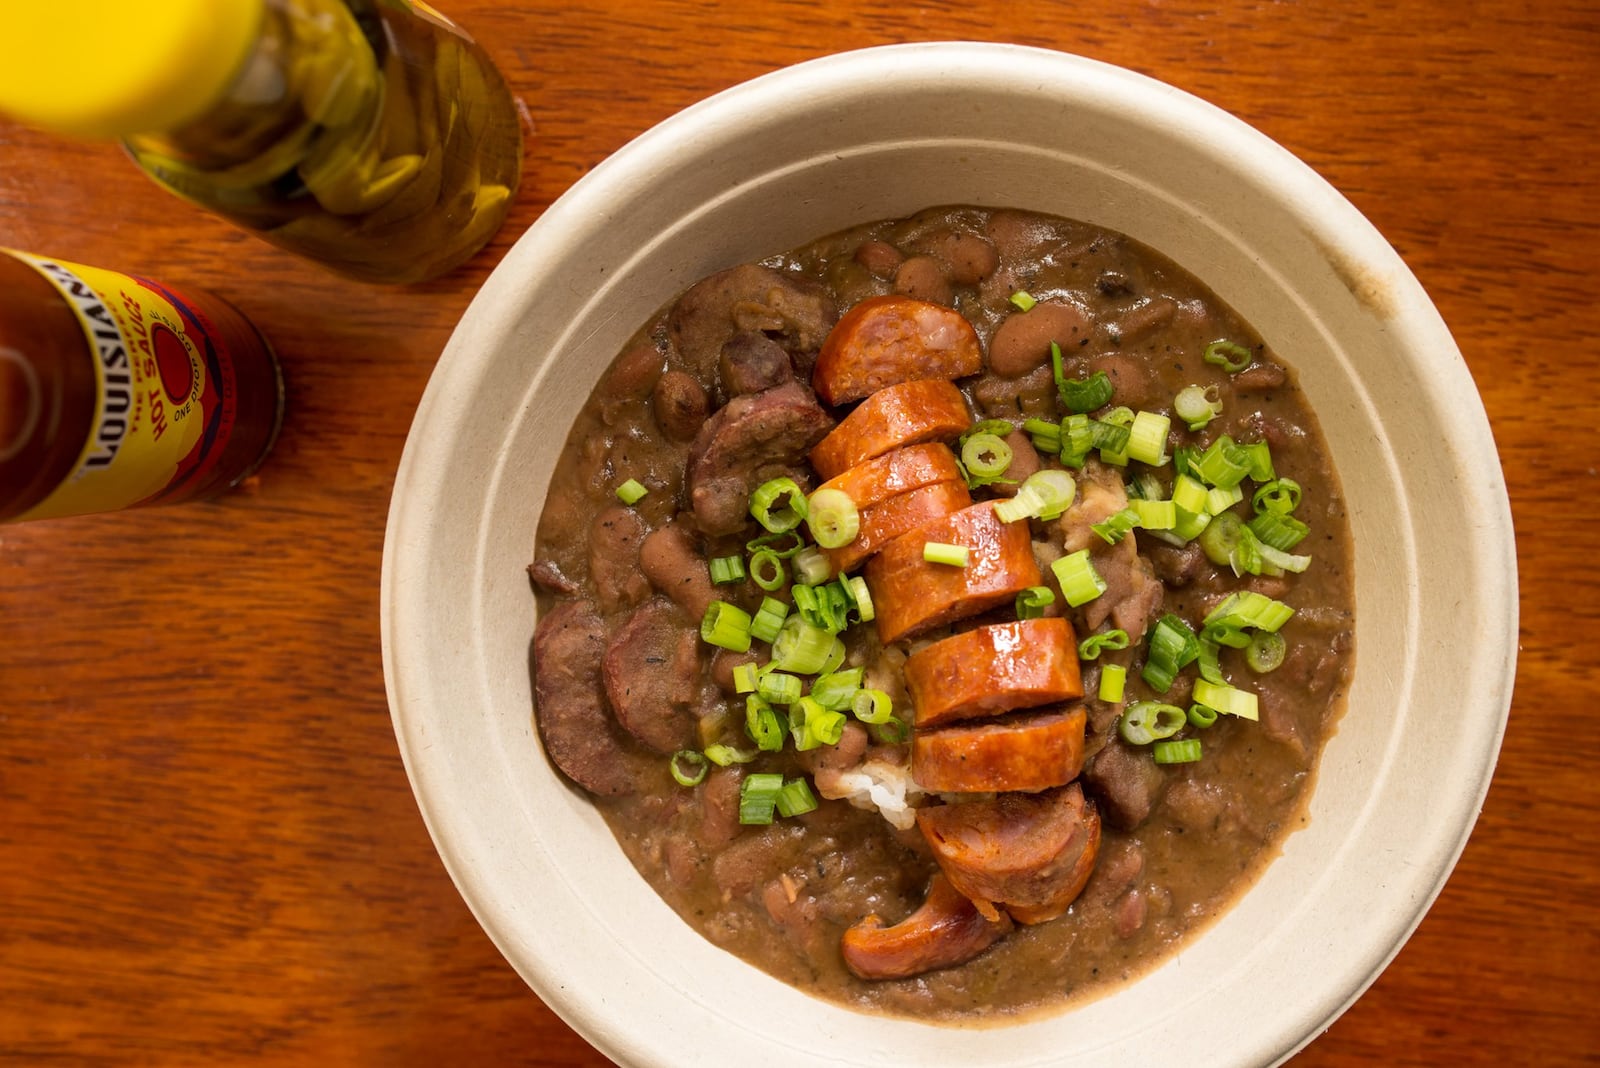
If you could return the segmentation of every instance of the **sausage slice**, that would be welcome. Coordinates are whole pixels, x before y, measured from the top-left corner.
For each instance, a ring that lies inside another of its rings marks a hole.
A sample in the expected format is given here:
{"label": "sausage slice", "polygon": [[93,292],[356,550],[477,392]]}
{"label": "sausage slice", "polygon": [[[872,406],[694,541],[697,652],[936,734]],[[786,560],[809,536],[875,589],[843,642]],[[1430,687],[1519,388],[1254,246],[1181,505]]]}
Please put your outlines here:
{"label": "sausage slice", "polygon": [[885,928],[877,915],[870,915],[845,931],[840,945],[846,966],[859,978],[870,980],[907,978],[964,963],[974,958],[1014,929],[1010,917],[1002,914],[992,920],[980,913],[972,901],[954,889],[944,874],[933,875],[925,902],[902,922]]}
{"label": "sausage slice", "polygon": [[934,643],[911,654],[905,664],[906,681],[913,700],[916,728],[927,728],[954,721],[1016,709],[1056,703],[1083,695],[1075,634],[1065,618],[1040,618],[980,627]]}
{"label": "sausage slice", "polygon": [[898,294],[864,299],[844,315],[829,333],[813,370],[813,387],[825,404],[836,405],[856,401],[888,386],[919,379],[951,380],[980,372],[983,367],[983,355],[975,329],[962,315],[946,306]]}
{"label": "sausage slice", "polygon": [[852,411],[810,451],[810,461],[822,479],[833,479],[857,465],[902,447],[933,441],[951,441],[965,431],[972,422],[964,396],[949,382],[933,379],[908,382],[879,390]]}
{"label": "sausage slice", "polygon": [[[866,564],[865,576],[875,604],[877,631],[885,645],[938,625],[975,615],[1010,599],[1042,581],[1026,522],[1006,524],[995,517],[993,501],[976,504],[894,539]],[[922,558],[927,541],[965,546],[969,553],[965,568],[928,562]]]}
{"label": "sausage slice", "polygon": [[1100,822],[1093,804],[1086,801],[1079,786],[1074,785],[1040,794],[1006,793],[987,801],[919,807],[916,820],[939,865],[955,889],[970,898],[981,912],[997,915],[1000,905],[1019,923],[1039,924],[1062,914],[1083,889],[1093,869],[1101,838]]}
{"label": "sausage slice", "polygon": [[931,484],[890,498],[860,512],[858,535],[843,547],[825,550],[835,573],[851,571],[883,547],[902,535],[945,517],[973,503],[965,482],[958,479]]}
{"label": "sausage slice", "polygon": [[865,510],[890,498],[934,483],[962,479],[954,451],[938,441],[897,449],[855,466],[826,482],[819,488],[837,490],[849,496],[858,509]]}
{"label": "sausage slice", "polygon": [[691,626],[677,607],[662,597],[637,607],[609,641],[603,661],[604,689],[617,721],[641,743],[666,756],[695,743],[695,717],[687,710],[697,695],[700,672],[698,627]]}
{"label": "sausage slice", "polygon": [[1087,712],[1080,704],[1069,711],[1039,714],[974,725],[963,725],[914,732],[912,740],[912,779],[925,790],[934,793],[979,793],[1001,791],[1035,791],[1063,785],[1076,778],[1082,767]]}

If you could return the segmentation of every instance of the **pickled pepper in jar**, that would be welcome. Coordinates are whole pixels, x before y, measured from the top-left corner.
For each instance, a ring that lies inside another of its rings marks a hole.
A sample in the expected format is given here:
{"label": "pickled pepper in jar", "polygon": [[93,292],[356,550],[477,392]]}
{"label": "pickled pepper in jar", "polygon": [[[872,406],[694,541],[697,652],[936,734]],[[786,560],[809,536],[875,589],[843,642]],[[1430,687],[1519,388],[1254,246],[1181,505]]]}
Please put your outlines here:
{"label": "pickled pepper in jar", "polygon": [[0,522],[69,516],[209,497],[232,487],[253,473],[272,446],[281,422],[284,390],[271,347],[245,317],[224,300],[200,289],[176,290],[152,280],[0,248]]}
{"label": "pickled pepper in jar", "polygon": [[371,282],[412,283],[439,276],[464,262],[487,243],[504,221],[520,178],[522,147],[518,115],[506,84],[484,51],[458,27],[419,0],[80,0],[70,6],[28,0],[17,4],[0,39],[0,111],[44,128],[81,136],[120,139],[137,165],[164,187],[284,249],[318,260],[344,275]]}

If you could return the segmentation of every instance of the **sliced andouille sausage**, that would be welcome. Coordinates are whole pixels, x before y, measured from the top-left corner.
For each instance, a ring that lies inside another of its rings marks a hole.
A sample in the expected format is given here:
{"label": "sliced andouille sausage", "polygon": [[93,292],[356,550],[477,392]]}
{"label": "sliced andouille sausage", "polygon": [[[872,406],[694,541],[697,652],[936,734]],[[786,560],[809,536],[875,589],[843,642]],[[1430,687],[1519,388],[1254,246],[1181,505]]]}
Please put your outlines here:
{"label": "sliced andouille sausage", "polygon": [[603,680],[607,697],[618,723],[641,743],[665,756],[695,746],[697,722],[689,707],[697,695],[700,672],[698,624],[691,624],[681,610],[669,600],[657,597],[636,608],[609,640],[603,662]]}
{"label": "sliced andouille sausage", "polygon": [[1010,917],[1002,913],[994,919],[987,918],[940,873],[932,878],[925,902],[907,918],[892,926],[884,926],[878,916],[872,914],[846,930],[841,941],[843,960],[854,975],[866,980],[907,978],[964,963],[979,955],[1014,929]]}
{"label": "sliced andouille sausage", "polygon": [[651,586],[639,568],[641,545],[650,530],[637,511],[621,505],[613,505],[603,509],[594,517],[589,530],[589,571],[601,610],[607,613],[639,604],[649,596]]}
{"label": "sliced andouille sausage", "polygon": [[733,533],[749,521],[749,495],[771,471],[801,464],[809,451],[834,429],[833,419],[822,410],[808,389],[795,380],[773,388],[735,398],[705,421],[690,446],[685,472],[687,494],[699,527],[708,534]]}
{"label": "sliced andouille sausage", "polygon": [[546,753],[557,768],[585,789],[595,794],[614,796],[635,793],[648,778],[649,766],[658,759],[647,755],[618,724],[605,705],[601,668],[607,644],[602,620],[587,601],[565,600],[540,617],[534,635],[534,664],[535,718]]}
{"label": "sliced andouille sausage", "polygon": [[970,506],[973,502],[965,482],[959,478],[933,483],[887,499],[862,511],[859,517],[859,527],[856,537],[844,546],[825,550],[834,574],[853,571],[864,561],[900,536]]}
{"label": "sliced andouille sausage", "polygon": [[913,701],[916,727],[922,729],[964,719],[1059,702],[1082,696],[1083,691],[1075,638],[1071,625],[1065,618],[1038,618],[978,627],[931,644],[910,654],[903,669]]}
{"label": "sliced andouille sausage", "polygon": [[706,385],[715,375],[722,346],[736,333],[761,333],[773,338],[793,355],[809,354],[819,349],[837,318],[831,295],[819,284],[797,275],[754,264],[743,264],[702,279],[682,295],[667,316],[670,339],[690,370]]}
{"label": "sliced andouille sausage", "polygon": [[936,379],[924,379],[881,389],[862,402],[811,450],[810,461],[823,480],[833,479],[853,467],[898,448],[934,441],[955,440],[972,422],[964,395],[951,383]]}
{"label": "sliced andouille sausage", "polygon": [[984,915],[996,914],[998,905],[1021,924],[1042,923],[1063,913],[1082,891],[1092,872],[1102,835],[1095,805],[1087,801],[1076,783],[1064,788],[1036,794],[1004,793],[990,800],[922,807],[917,810],[917,822],[940,867],[955,889],[968,897]]}
{"label": "sliced andouille sausage", "polygon": [[[1006,524],[994,516],[994,501],[978,503],[896,538],[869,560],[864,572],[875,606],[877,632],[885,645],[938,625],[975,615],[1014,598],[1019,593],[1042,582],[1026,522]],[[963,567],[925,561],[924,545],[931,542],[961,546],[968,550],[968,563]]]}
{"label": "sliced andouille sausage", "polygon": [[974,725],[958,725],[912,733],[912,779],[925,790],[934,793],[980,793],[1000,791],[1036,791],[1064,785],[1077,777],[1083,766],[1086,713],[1081,705],[1068,710],[1025,715]]}
{"label": "sliced andouille sausage", "polygon": [[857,401],[885,387],[919,379],[953,380],[982,371],[983,353],[975,329],[964,317],[949,307],[897,293],[865,299],[846,312],[829,333],[813,370],[812,386],[825,404],[836,405]]}
{"label": "sliced andouille sausage", "polygon": [[861,511],[890,498],[933,483],[961,479],[962,475],[954,452],[942,442],[931,442],[894,450],[855,466],[826,482],[819,488],[837,490],[846,494]]}
{"label": "sliced andouille sausage", "polygon": [[639,566],[649,583],[674,601],[694,620],[702,619],[711,602],[719,598],[710,577],[707,561],[696,547],[693,535],[681,523],[674,521],[650,533],[641,544],[638,559]]}

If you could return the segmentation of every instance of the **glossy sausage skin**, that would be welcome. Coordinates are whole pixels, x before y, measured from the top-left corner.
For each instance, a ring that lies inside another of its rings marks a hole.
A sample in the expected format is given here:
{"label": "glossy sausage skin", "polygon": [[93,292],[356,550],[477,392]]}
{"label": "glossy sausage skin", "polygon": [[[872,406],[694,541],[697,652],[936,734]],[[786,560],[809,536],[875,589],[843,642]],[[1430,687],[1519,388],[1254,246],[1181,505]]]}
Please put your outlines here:
{"label": "glossy sausage skin", "polygon": [[1014,929],[1010,918],[1002,914],[995,919],[986,918],[968,898],[955,890],[943,873],[933,876],[925,903],[902,922],[886,928],[875,914],[867,917],[846,930],[840,944],[845,965],[859,978],[870,980],[907,978],[970,961]]}
{"label": "glossy sausage skin", "polygon": [[954,721],[1016,709],[1056,703],[1083,695],[1075,635],[1071,625],[1065,618],[1040,618],[979,627],[934,643],[911,654],[905,663],[905,677],[913,702],[916,728],[928,728]]}
{"label": "glossy sausage skin", "polygon": [[1001,907],[1017,921],[1026,924],[1042,923],[1061,915],[1081,893],[1093,869],[1101,838],[1100,820],[1092,802],[1087,801],[1076,783],[1065,788],[1037,794],[1005,793],[991,800],[919,808],[917,822],[939,865],[955,889],[969,898],[986,916]]}
{"label": "glossy sausage skin", "polygon": [[810,462],[821,478],[829,481],[855,466],[898,448],[934,441],[948,441],[957,438],[972,422],[964,395],[949,382],[934,379],[909,382],[879,390],[859,405],[810,451]]}
{"label": "glossy sausage skin", "polygon": [[921,487],[883,501],[861,512],[857,537],[842,547],[824,550],[830,561],[833,575],[854,570],[865,560],[902,535],[943,518],[974,503],[965,483],[958,478]]}
{"label": "glossy sausage skin", "polygon": [[[1027,522],[1005,524],[994,516],[994,502],[981,502],[895,539],[868,561],[864,573],[876,607],[876,627],[880,639],[885,645],[947,622],[970,617],[1012,599],[1022,591],[1043,581],[1032,548]],[[965,568],[927,562],[922,558],[927,541],[967,547],[969,560]]]}
{"label": "glossy sausage skin", "polygon": [[912,740],[912,778],[922,789],[937,793],[976,793],[1000,791],[1035,791],[1063,785],[1075,778],[1082,769],[1086,719],[1085,709],[1080,705],[1068,711],[1049,712],[974,725],[962,725],[914,732]]}
{"label": "glossy sausage skin", "polygon": [[862,300],[843,316],[827,336],[813,371],[813,389],[826,404],[837,405],[856,401],[888,386],[919,379],[953,380],[980,372],[984,365],[982,350],[974,327],[957,312],[948,307],[902,295],[886,295]]}
{"label": "glossy sausage skin", "polygon": [[947,446],[937,441],[894,450],[869,461],[857,465],[824,483],[820,488],[838,490],[848,495],[858,508],[864,510],[891,498],[934,483],[962,479],[954,452]]}

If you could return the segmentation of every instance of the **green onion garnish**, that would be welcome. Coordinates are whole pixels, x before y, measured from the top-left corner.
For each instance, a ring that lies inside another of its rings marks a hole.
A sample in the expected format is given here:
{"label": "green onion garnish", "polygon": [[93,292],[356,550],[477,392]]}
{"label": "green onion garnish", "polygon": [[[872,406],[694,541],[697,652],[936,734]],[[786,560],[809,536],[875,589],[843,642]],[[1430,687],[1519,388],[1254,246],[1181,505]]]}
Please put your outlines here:
{"label": "green onion garnish", "polygon": [[1169,613],[1160,618],[1150,633],[1145,664],[1140,677],[1153,689],[1164,693],[1170,688],[1178,672],[1196,659],[1200,652],[1200,641],[1191,628],[1177,615]]}
{"label": "green onion garnish", "polygon": [[1264,441],[1239,446],[1249,454],[1251,467],[1249,477],[1259,483],[1270,482],[1276,478],[1269,444]]}
{"label": "green onion garnish", "polygon": [[754,761],[760,752],[756,750],[743,751],[723,744],[715,744],[705,747],[705,757],[713,763],[723,767],[729,766],[733,764],[743,764]]}
{"label": "green onion garnish", "polygon": [[[1087,420],[1090,446],[1104,452],[1126,456],[1131,438],[1132,416],[1125,422],[1114,422],[1103,420],[1093,420],[1084,415]],[[1118,408],[1116,412],[1128,412],[1131,410]]]}
{"label": "green onion garnish", "polygon": [[1251,472],[1251,456],[1240,446],[1236,445],[1228,435],[1224,434],[1215,439],[1209,447],[1197,456],[1191,457],[1189,465],[1191,474],[1212,487],[1230,488],[1237,485]]}
{"label": "green onion garnish", "polygon": [[736,664],[732,672],[735,692],[739,694],[755,694],[758,685],[757,672],[757,665],[753,662]]}
{"label": "green onion garnish", "polygon": [[1169,462],[1166,449],[1171,420],[1169,416],[1140,410],[1133,419],[1126,454],[1130,458],[1152,466],[1161,466]]}
{"label": "green onion garnish", "polygon": [[793,557],[792,564],[795,582],[807,585],[819,585],[827,580],[832,569],[829,559],[821,549],[815,546],[808,546]]}
{"label": "green onion garnish", "polygon": [[1026,418],[1022,425],[1022,429],[1029,434],[1033,444],[1042,452],[1050,454],[1058,453],[1061,448],[1062,429],[1060,424],[1036,418]]}
{"label": "green onion garnish", "polygon": [[864,578],[859,576],[841,576],[840,583],[852,602],[859,622],[871,622],[875,617],[875,607],[868,587]]}
{"label": "green onion garnish", "polygon": [[1210,561],[1219,566],[1229,565],[1242,536],[1241,531],[1245,529],[1243,521],[1236,515],[1230,512],[1225,512],[1212,519],[1199,536],[1201,547]]}
{"label": "green onion garnish", "polygon": [[813,492],[807,504],[806,522],[816,543],[824,548],[839,548],[855,540],[859,529],[859,513],[855,503],[844,491],[825,487]]}
{"label": "green onion garnish", "polygon": [[820,674],[837,671],[843,665],[847,654],[843,641],[835,636],[818,672]]}
{"label": "green onion garnish", "polygon": [[632,506],[648,494],[648,489],[635,479],[630,478],[617,487],[615,494],[624,504]]}
{"label": "green onion garnish", "polygon": [[705,779],[709,769],[705,758],[700,752],[685,749],[675,752],[669,760],[669,769],[672,776],[679,785],[687,787],[695,786]]}
{"label": "green onion garnish", "polygon": [[1032,309],[1037,304],[1037,300],[1026,291],[1020,290],[1010,295],[1009,300],[1019,311],[1026,312]]}
{"label": "green onion garnish", "polygon": [[969,436],[961,446],[960,459],[964,470],[968,471],[968,484],[974,488],[992,483],[1002,477],[1013,460],[1013,451],[1010,445],[997,435],[989,432],[981,432]]}
{"label": "green onion garnish", "polygon": [[782,750],[788,729],[787,721],[783,714],[758,695],[752,694],[746,698],[746,711],[745,730],[748,737],[755,742],[759,751],[777,752]]}
{"label": "green onion garnish", "polygon": [[879,689],[868,688],[857,691],[852,698],[851,711],[858,721],[871,725],[880,725],[892,720],[892,701],[887,693]]}
{"label": "green onion garnish", "polygon": [[1303,573],[1312,561],[1310,555],[1293,555],[1283,552],[1258,541],[1258,550],[1262,564],[1262,573],[1268,573],[1267,568],[1276,568],[1278,572]]}
{"label": "green onion garnish", "polygon": [[774,669],[803,674],[815,674],[821,671],[833,649],[834,636],[825,630],[807,623],[797,615],[789,615],[772,644],[772,662]]}
{"label": "green onion garnish", "polygon": [[773,550],[764,548],[755,552],[750,558],[749,575],[752,581],[762,590],[770,592],[778,590],[787,579],[782,559]]}
{"label": "green onion garnish", "polygon": [[[1106,371],[1097,371],[1086,379],[1078,380],[1062,378],[1058,381],[1058,389],[1064,405],[1069,412],[1083,414],[1102,407],[1111,401],[1114,390]],[[1053,351],[1058,351],[1053,344]]]}
{"label": "green onion garnish", "polygon": [[1202,678],[1217,684],[1226,684],[1226,680],[1221,671],[1219,658],[1220,654],[1220,643],[1210,637],[1211,630],[1207,628],[1202,630],[1198,655],[1196,659],[1198,670]]}
{"label": "green onion garnish", "polygon": [[1051,564],[1051,569],[1057,580],[1067,604],[1073,608],[1089,602],[1105,592],[1108,586],[1098,573],[1089,558],[1088,550],[1084,549],[1060,558]]}
{"label": "green onion garnish", "polygon": [[740,556],[713,557],[709,562],[709,569],[712,583],[718,585],[742,582],[746,577],[745,566]]}
{"label": "green onion garnish", "polygon": [[903,720],[892,715],[881,722],[870,722],[868,728],[874,740],[881,744],[888,745],[898,745],[908,740],[910,736],[910,726]]}
{"label": "green onion garnish", "polygon": [[826,709],[837,711],[851,710],[855,696],[860,692],[864,670],[858,667],[818,676],[812,684],[808,696]]}
{"label": "green onion garnish", "polygon": [[1113,664],[1102,665],[1097,697],[1100,701],[1108,703],[1118,703],[1124,699],[1127,671],[1123,665]]}
{"label": "green onion garnish", "polygon": [[1213,419],[1221,414],[1223,406],[1217,386],[1205,387],[1197,385],[1188,385],[1177,394],[1174,401],[1174,413],[1187,424],[1189,431],[1200,431]]}
{"label": "green onion garnish", "polygon": [[1207,345],[1204,351],[1204,362],[1222,367],[1228,374],[1234,374],[1245,369],[1253,362],[1254,356],[1251,350],[1228,340],[1216,340]]}
{"label": "green onion garnish", "polygon": [[1162,765],[1198,762],[1201,758],[1201,742],[1197,739],[1158,741],[1152,748],[1152,754],[1155,762]]}
{"label": "green onion garnish", "polygon": [[1142,470],[1128,476],[1126,480],[1126,489],[1130,500],[1160,501],[1164,499],[1161,483],[1152,471]]}
{"label": "green onion garnish", "polygon": [[1139,525],[1139,513],[1130,506],[1091,526],[1090,530],[1109,544],[1116,545],[1131,530]]}
{"label": "green onion garnish", "polygon": [[1129,506],[1136,514],[1138,526],[1143,529],[1155,531],[1172,530],[1177,524],[1177,507],[1172,501],[1132,499]]}
{"label": "green onion garnish", "polygon": [[1102,651],[1119,651],[1128,648],[1130,639],[1126,631],[1119,629],[1113,629],[1086,637],[1078,646],[1078,654],[1081,660],[1092,661],[1097,660]]}
{"label": "green onion garnish", "polygon": [[778,797],[784,785],[783,775],[775,773],[757,773],[745,776],[741,784],[739,811],[739,822],[743,825],[763,825],[772,823]]}
{"label": "green onion garnish", "polygon": [[752,494],[749,511],[761,526],[772,533],[784,533],[794,530],[807,517],[807,499],[794,479],[779,477],[764,483]]}
{"label": "green onion garnish", "polygon": [[1197,679],[1193,691],[1194,701],[1222,713],[1250,720],[1259,720],[1257,695],[1225,685],[1218,685],[1204,679]]}
{"label": "green onion garnish", "polygon": [[1196,703],[1190,706],[1187,715],[1189,723],[1196,728],[1205,729],[1213,725],[1218,717],[1217,711],[1200,704]]}
{"label": "green onion garnish", "polygon": [[1203,509],[1197,512],[1191,512],[1180,506],[1176,508],[1175,522],[1170,534],[1181,544],[1186,544],[1203,533],[1212,521],[1212,516]]}
{"label": "green onion garnish", "polygon": [[1143,746],[1177,733],[1187,722],[1186,712],[1176,706],[1152,701],[1138,701],[1128,706],[1117,720],[1118,734],[1130,744]]}
{"label": "green onion garnish", "polygon": [[1046,586],[1035,586],[1027,589],[1018,594],[1015,600],[1015,613],[1019,620],[1041,618],[1044,614],[1045,609],[1055,601],[1055,593]]}
{"label": "green onion garnish", "polygon": [[[1130,434],[1135,418],[1134,412],[1129,408],[1122,406],[1113,409],[1103,415],[1098,425],[1093,427],[1093,433],[1103,440],[1104,426],[1129,428]],[[1126,440],[1120,445],[1112,448],[1109,444],[1098,446],[1102,462],[1125,468],[1129,459]]]}
{"label": "green onion garnish", "polygon": [[1252,499],[1252,505],[1256,513],[1267,513],[1281,515],[1292,513],[1298,506],[1302,493],[1300,485],[1294,479],[1283,478],[1270,481],[1257,488]]}
{"label": "green onion garnish", "polygon": [[755,638],[770,643],[775,640],[789,612],[789,605],[772,597],[763,597],[762,602],[750,625],[750,633]]}
{"label": "green onion garnish", "polygon": [[806,780],[802,777],[785,782],[775,799],[778,815],[787,818],[803,814],[815,810],[818,806],[818,802]]}
{"label": "green onion garnish", "polygon": [[806,548],[806,542],[797,530],[792,530],[765,534],[746,543],[746,551],[752,553],[768,550],[781,559],[789,559]]}
{"label": "green onion garnish", "polygon": [[751,643],[751,616],[743,610],[727,602],[716,600],[709,605],[701,624],[701,637],[707,643],[736,652],[747,652]]}
{"label": "green onion garnish", "polygon": [[1262,674],[1275,670],[1283,663],[1286,653],[1286,642],[1279,633],[1257,632],[1251,636],[1250,644],[1246,647],[1245,654],[1247,666],[1255,673]]}
{"label": "green onion garnish", "polygon": [[1262,543],[1280,551],[1289,551],[1309,534],[1308,525],[1293,516],[1267,512],[1254,517],[1248,525]]}
{"label": "green onion garnish", "polygon": [[1179,474],[1174,482],[1171,499],[1176,507],[1190,513],[1201,513],[1207,511],[1208,490],[1201,482],[1187,474]]}
{"label": "green onion garnish", "polygon": [[757,693],[760,698],[774,705],[789,705],[800,699],[802,688],[800,680],[797,676],[773,670],[762,676],[758,682]]}
{"label": "green onion garnish", "polygon": [[809,697],[802,697],[790,710],[790,729],[797,750],[806,751],[820,746],[837,744],[842,736],[845,718],[841,712],[824,708],[820,703]]}
{"label": "green onion garnish", "polygon": [[969,553],[967,547],[953,544],[934,542],[924,542],[923,560],[931,563],[964,568],[968,563]]}
{"label": "green onion garnish", "polygon": [[1237,485],[1230,488],[1212,488],[1207,493],[1207,500],[1205,511],[1214,516],[1220,515],[1228,510],[1243,500],[1243,490]]}
{"label": "green onion garnish", "polygon": [[1116,425],[1094,420],[1083,414],[1071,414],[1062,420],[1059,432],[1060,444],[1059,459],[1069,467],[1080,468],[1086,460],[1088,452],[1095,447],[1096,434],[1102,427]]}

